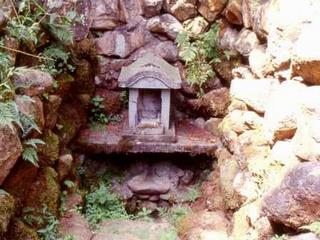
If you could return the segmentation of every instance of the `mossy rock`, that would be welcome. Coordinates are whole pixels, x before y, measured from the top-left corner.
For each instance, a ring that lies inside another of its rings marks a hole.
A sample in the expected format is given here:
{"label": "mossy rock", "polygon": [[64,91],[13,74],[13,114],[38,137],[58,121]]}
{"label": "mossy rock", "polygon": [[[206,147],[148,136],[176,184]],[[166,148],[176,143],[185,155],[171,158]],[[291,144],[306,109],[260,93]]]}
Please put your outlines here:
{"label": "mossy rock", "polygon": [[7,237],[8,239],[21,240],[40,240],[36,231],[36,230],[23,223],[22,221],[18,219],[14,219],[13,223],[11,225],[10,230]]}
{"label": "mossy rock", "polygon": [[15,202],[13,197],[8,193],[3,190],[0,189],[0,236],[7,231],[7,230],[10,220],[14,213],[15,209]]}
{"label": "mossy rock", "polygon": [[[60,187],[58,181],[58,174],[54,169],[50,167],[45,167],[47,168],[40,169],[39,173],[35,181],[31,187],[26,198],[25,205],[25,209],[30,209],[32,210],[24,215],[31,214],[35,218],[43,218],[43,211],[45,207],[48,212],[55,216],[59,215],[58,214],[58,208],[60,193]],[[43,224],[39,223],[34,223],[33,227],[37,228],[41,228]]]}
{"label": "mossy rock", "polygon": [[40,145],[39,148],[38,152],[40,161],[40,166],[52,166],[55,164],[59,157],[59,150],[60,144],[59,137],[51,131],[49,130],[43,134],[42,140],[45,142],[45,145]]}
{"label": "mossy rock", "polygon": [[73,93],[82,94],[88,94],[92,95],[94,93],[95,89],[94,75],[93,71],[93,67],[90,62],[84,59],[83,59],[77,64],[76,69],[75,76],[75,80],[72,85]]}

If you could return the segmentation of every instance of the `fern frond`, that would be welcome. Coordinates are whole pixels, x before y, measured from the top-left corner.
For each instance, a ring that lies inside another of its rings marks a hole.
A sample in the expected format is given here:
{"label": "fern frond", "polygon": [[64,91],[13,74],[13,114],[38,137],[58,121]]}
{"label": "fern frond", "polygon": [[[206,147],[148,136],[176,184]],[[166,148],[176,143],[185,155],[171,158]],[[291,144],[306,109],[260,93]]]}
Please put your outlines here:
{"label": "fern frond", "polygon": [[8,126],[13,132],[14,130],[14,123],[15,123],[20,127],[22,128],[21,121],[20,123],[19,111],[17,106],[15,102],[11,101],[7,101],[9,102],[0,102],[0,125],[3,126]]}
{"label": "fern frond", "polygon": [[24,140],[23,144],[26,145],[30,146],[36,149],[37,149],[38,146],[36,145],[45,145],[46,143],[40,139],[29,139],[25,141]]}
{"label": "fern frond", "polygon": [[36,149],[32,147],[28,147],[24,148],[24,149],[22,153],[22,157],[24,160],[29,162],[38,167],[39,166],[38,163],[38,157]]}
{"label": "fern frond", "polygon": [[35,121],[32,116],[29,116],[25,114],[21,113],[20,114],[20,120],[21,128],[23,133],[22,137],[24,137],[29,134],[32,130],[36,130],[37,132],[41,133],[41,131]]}

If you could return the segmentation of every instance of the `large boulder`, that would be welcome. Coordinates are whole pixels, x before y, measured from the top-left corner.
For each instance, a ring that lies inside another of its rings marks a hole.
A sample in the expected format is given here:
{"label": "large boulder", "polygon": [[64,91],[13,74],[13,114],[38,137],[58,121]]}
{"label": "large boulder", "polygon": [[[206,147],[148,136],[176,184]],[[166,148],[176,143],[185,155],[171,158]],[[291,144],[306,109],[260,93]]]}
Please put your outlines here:
{"label": "large boulder", "polygon": [[0,129],[0,185],[1,185],[10,172],[13,167],[18,159],[22,152],[22,147],[18,134],[14,131],[8,127],[5,127],[1,126]]}
{"label": "large boulder", "polygon": [[12,82],[15,87],[16,88],[17,88],[19,92],[25,95],[31,96],[35,96],[40,95],[45,92],[51,89],[51,88],[53,84],[53,77],[48,73],[39,70],[33,69],[21,69],[14,77]]}
{"label": "large boulder", "polygon": [[145,25],[145,21],[140,18],[136,21],[133,21],[128,24],[124,26],[120,27],[113,31],[109,31],[105,32],[103,36],[96,39],[96,43],[97,53],[102,55],[109,56],[116,56],[121,58],[125,58],[129,56],[132,52],[143,46],[150,41],[151,36],[150,32],[146,29]]}
{"label": "large boulder", "polygon": [[293,168],[285,177],[280,185],[268,193],[263,198],[263,210],[267,217],[274,222],[283,224],[289,227],[296,228],[312,223],[320,218],[320,209],[318,208],[320,201],[320,162],[311,162],[309,163],[301,163]]}
{"label": "large boulder", "polygon": [[97,30],[110,30],[115,28],[120,25],[120,20],[119,1],[117,0],[92,0],[91,17],[92,25],[91,23],[91,28]]}
{"label": "large boulder", "polygon": [[7,232],[10,221],[12,216],[13,216],[15,208],[15,203],[14,199],[11,195],[6,192],[2,190],[0,190],[0,236]]}
{"label": "large boulder", "polygon": [[148,30],[152,32],[158,33],[166,35],[169,39],[174,40],[175,40],[179,32],[180,32],[184,29],[183,28],[181,24],[176,18],[169,14],[162,14],[164,15],[157,16],[152,18],[148,20],[147,25]]}
{"label": "large boulder", "polygon": [[196,2],[198,1],[194,0],[164,0],[164,8],[166,11],[166,12],[170,13],[174,16],[180,21],[184,21],[191,18],[196,16],[197,15]]}
{"label": "large boulder", "polygon": [[199,12],[207,21],[212,22],[215,20],[222,11],[224,8],[227,2],[227,0],[200,0],[200,5],[198,10]]}
{"label": "large boulder", "polygon": [[248,105],[252,109],[259,113],[264,113],[271,94],[279,85],[279,81],[275,79],[268,79],[252,80],[238,79],[234,79],[231,83],[230,94],[232,98],[242,101]]}

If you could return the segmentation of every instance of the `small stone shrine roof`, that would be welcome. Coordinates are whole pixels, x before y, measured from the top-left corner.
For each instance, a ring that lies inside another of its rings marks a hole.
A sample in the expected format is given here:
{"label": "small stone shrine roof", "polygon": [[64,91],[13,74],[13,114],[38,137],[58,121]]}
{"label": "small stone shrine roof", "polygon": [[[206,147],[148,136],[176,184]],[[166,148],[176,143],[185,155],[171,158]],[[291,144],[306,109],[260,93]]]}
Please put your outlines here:
{"label": "small stone shrine roof", "polygon": [[177,67],[174,67],[161,58],[149,53],[138,59],[130,65],[122,68],[118,81],[120,87],[127,88],[157,89],[177,89],[181,88],[181,79],[179,71]]}

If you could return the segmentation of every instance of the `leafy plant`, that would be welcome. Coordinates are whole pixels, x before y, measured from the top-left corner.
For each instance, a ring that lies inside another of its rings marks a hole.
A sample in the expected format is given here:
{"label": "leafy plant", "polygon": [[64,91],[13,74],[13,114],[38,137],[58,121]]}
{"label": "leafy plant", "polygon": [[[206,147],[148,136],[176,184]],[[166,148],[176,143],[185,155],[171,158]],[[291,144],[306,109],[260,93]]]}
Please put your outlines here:
{"label": "leafy plant", "polygon": [[108,115],[104,113],[104,106],[103,104],[104,98],[101,98],[103,97],[97,95],[93,98],[92,98],[90,102],[92,105],[90,112],[91,117],[90,118],[90,122],[93,124],[107,124],[113,122],[118,122],[121,120],[121,116],[119,115],[114,115],[110,114]]}
{"label": "leafy plant", "polygon": [[200,90],[200,94],[202,94],[202,88],[204,83],[215,75],[215,73],[212,68],[212,64],[220,62],[221,52],[218,47],[218,36],[219,28],[217,24],[213,24],[208,32],[201,34],[195,39],[191,38],[187,31],[183,31],[177,36],[176,41],[179,48],[179,54],[182,60],[185,62],[187,70],[187,80],[191,85],[195,85],[199,86]]}
{"label": "leafy plant", "polygon": [[171,229],[167,231],[162,233],[160,237],[160,240],[174,240],[178,239],[178,235],[175,229],[171,228]]}
{"label": "leafy plant", "polygon": [[64,47],[60,45],[51,45],[44,50],[41,55],[41,56],[45,57],[43,59],[44,66],[43,64],[42,68],[45,72],[46,71],[55,76],[61,73],[66,72],[68,71],[73,72],[75,68],[74,67],[70,62],[70,53],[66,51]]}
{"label": "leafy plant", "polygon": [[108,188],[102,183],[99,188],[86,196],[86,201],[84,209],[85,213],[84,214],[88,221],[92,226],[96,226],[100,222],[103,220],[112,219],[129,219],[130,217],[128,213],[126,212],[124,204],[116,194],[110,192]]}
{"label": "leafy plant", "polygon": [[201,194],[197,186],[196,187],[192,187],[188,188],[188,190],[185,196],[185,199],[184,200],[188,202],[194,202],[199,198]]}
{"label": "leafy plant", "polygon": [[192,212],[191,208],[182,206],[175,206],[170,209],[167,214],[168,214],[169,221],[176,226],[178,226],[183,218],[188,214]]}
{"label": "leafy plant", "polygon": [[42,145],[46,143],[45,142],[39,139],[28,139],[23,142],[23,146],[22,158],[27,161],[28,161],[33,164],[33,165],[38,166],[38,158],[37,151],[38,145]]}

